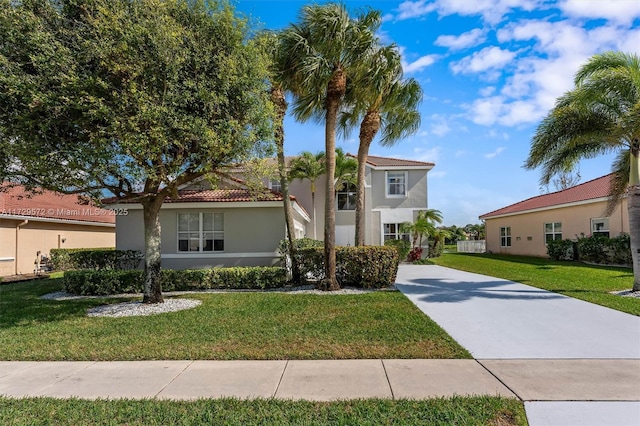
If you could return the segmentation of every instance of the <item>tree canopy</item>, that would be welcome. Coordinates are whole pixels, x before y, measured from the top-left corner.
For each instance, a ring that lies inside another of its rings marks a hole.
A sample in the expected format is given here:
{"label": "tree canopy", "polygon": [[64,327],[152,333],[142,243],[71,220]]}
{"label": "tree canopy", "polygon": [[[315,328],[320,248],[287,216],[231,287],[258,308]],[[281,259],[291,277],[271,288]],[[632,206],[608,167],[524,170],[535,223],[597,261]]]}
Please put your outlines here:
{"label": "tree canopy", "polygon": [[224,2],[200,0],[0,0],[0,147],[3,178],[66,193],[111,194],[115,199],[139,201],[144,207],[147,279],[145,301],[162,301],[156,272],[160,269],[159,245],[160,231],[157,214],[164,199],[177,191],[180,186],[231,164],[261,153],[272,138],[272,105],[269,101],[267,60],[261,47],[249,38],[247,23],[235,16],[233,9]]}

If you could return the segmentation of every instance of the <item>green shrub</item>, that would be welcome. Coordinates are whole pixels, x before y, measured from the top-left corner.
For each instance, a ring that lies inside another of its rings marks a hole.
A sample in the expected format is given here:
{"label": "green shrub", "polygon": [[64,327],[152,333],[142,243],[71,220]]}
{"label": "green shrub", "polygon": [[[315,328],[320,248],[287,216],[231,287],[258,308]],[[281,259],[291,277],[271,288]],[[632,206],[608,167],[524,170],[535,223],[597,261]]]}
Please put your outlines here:
{"label": "green shrub", "polygon": [[55,270],[92,269],[128,270],[137,268],[143,257],[141,252],[136,250],[126,250],[104,249],[54,249],[50,250],[50,255]]}
{"label": "green shrub", "polygon": [[547,242],[547,252],[550,259],[555,260],[573,260],[574,256],[574,248],[573,250],[574,243],[572,240],[567,239],[563,240],[552,240]]}
{"label": "green shrub", "polygon": [[411,245],[409,241],[402,239],[390,239],[386,241],[385,240],[384,245],[394,247],[398,252],[399,257],[399,261],[401,262],[406,260],[410,250],[411,250]]}
{"label": "green shrub", "polygon": [[626,234],[622,234],[614,238],[608,238],[604,236],[598,236],[582,237],[578,238],[576,245],[577,247],[579,260],[603,264],[628,265],[632,264],[630,241],[630,236]]}
{"label": "green shrub", "polygon": [[[278,267],[234,267],[232,268],[217,268],[186,270],[161,270],[161,285],[163,291],[183,291],[209,289],[266,289],[283,287],[286,283],[286,269]],[[143,292],[144,284],[144,271],[140,270],[77,270],[65,272],[63,279],[63,289],[70,293],[82,295],[110,295],[124,293],[138,293]]]}
{"label": "green shrub", "polygon": [[438,240],[432,239],[428,241],[428,253],[427,257],[430,258],[440,257],[442,255],[444,247],[443,243]]}
{"label": "green shrub", "polygon": [[[336,247],[336,278],[341,286],[350,286],[362,288],[375,288],[388,287],[395,282],[399,262],[398,251],[395,247],[381,246],[366,246],[362,247]],[[324,279],[324,254],[322,248],[306,248],[298,251],[298,258],[301,269],[302,276],[310,280],[316,280],[320,281]]]}

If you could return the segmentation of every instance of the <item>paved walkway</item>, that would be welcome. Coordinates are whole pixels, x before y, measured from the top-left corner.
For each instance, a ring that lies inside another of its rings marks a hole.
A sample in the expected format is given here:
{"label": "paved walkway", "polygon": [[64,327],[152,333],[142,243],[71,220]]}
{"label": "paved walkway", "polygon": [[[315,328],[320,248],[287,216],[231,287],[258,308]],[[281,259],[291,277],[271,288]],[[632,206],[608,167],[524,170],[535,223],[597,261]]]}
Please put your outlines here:
{"label": "paved walkway", "polygon": [[524,285],[435,266],[403,266],[398,273],[397,286],[419,307],[473,354],[475,360],[331,360],[309,361],[140,361],[118,362],[0,362],[0,394],[14,397],[35,396],[98,398],[139,398],[188,399],[230,396],[241,398],[268,397],[326,401],[340,399],[371,398],[425,398],[475,394],[500,395],[522,399],[531,426],[576,425],[640,425],[640,318]]}
{"label": "paved walkway", "polygon": [[435,266],[401,265],[396,284],[402,292],[472,354],[476,360],[524,401],[530,425],[640,425],[640,317],[631,315],[529,286],[491,277]]}

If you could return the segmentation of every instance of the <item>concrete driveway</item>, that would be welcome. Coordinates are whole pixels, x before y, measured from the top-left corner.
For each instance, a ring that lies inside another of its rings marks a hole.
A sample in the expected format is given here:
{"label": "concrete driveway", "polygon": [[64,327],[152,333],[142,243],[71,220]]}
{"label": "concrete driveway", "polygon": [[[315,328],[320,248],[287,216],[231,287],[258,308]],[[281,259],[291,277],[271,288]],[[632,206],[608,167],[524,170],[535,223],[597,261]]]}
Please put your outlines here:
{"label": "concrete driveway", "polygon": [[640,318],[604,307],[514,282],[437,266],[400,265],[396,282],[397,288],[471,353],[477,361],[523,401],[530,425],[560,426],[581,425],[640,425]]}

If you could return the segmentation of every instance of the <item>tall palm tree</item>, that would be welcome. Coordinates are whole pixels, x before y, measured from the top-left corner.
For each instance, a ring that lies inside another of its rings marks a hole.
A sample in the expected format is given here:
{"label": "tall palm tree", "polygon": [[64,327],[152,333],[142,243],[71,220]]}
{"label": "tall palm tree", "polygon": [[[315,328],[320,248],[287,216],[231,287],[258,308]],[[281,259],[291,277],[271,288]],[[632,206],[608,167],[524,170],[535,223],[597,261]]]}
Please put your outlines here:
{"label": "tall palm tree", "polygon": [[420,126],[420,115],[418,107],[422,99],[422,90],[418,82],[412,79],[402,80],[402,67],[399,53],[395,45],[375,48],[361,64],[361,72],[350,86],[346,97],[352,108],[342,112],[340,119],[340,128],[347,137],[360,120],[356,201],[355,246],[364,245],[365,225],[364,201],[365,183],[365,168],[370,146],[377,133],[382,130],[380,142],[384,146],[390,146],[402,139],[416,132]]}
{"label": "tall palm tree", "polygon": [[640,166],[640,59],[638,55],[619,52],[607,52],[592,57],[579,70],[574,78],[575,87],[557,100],[555,106],[542,121],[536,131],[525,167],[531,169],[542,166],[541,184],[547,184],[554,175],[569,169],[583,159],[613,152],[618,153],[613,165],[614,178],[610,190],[610,196],[606,215],[611,214],[623,196],[627,194],[631,247],[634,269],[634,291],[640,291],[640,272],[638,252],[640,248]]}
{"label": "tall palm tree", "polygon": [[293,111],[296,118],[301,121],[306,121],[311,118],[325,123],[326,183],[324,249],[325,271],[325,282],[321,285],[326,289],[331,290],[340,289],[336,279],[335,234],[335,210],[334,185],[335,163],[335,132],[338,114],[346,90],[347,82],[364,56],[378,42],[374,32],[379,28],[381,21],[380,13],[376,11],[369,11],[352,20],[343,4],[330,3],[323,5],[311,5],[303,7],[300,14],[299,23],[291,25],[281,32],[280,42],[283,51],[281,68],[286,87],[294,93]]}
{"label": "tall palm tree", "polygon": [[280,192],[282,192],[285,221],[286,222],[289,258],[291,262],[292,281],[299,284],[301,276],[296,254],[295,237],[295,231],[293,215],[293,211],[289,194],[289,181],[284,152],[284,118],[288,107],[285,97],[285,92],[282,83],[279,79],[281,75],[277,67],[280,62],[277,56],[281,54],[277,40],[277,35],[272,32],[266,32],[260,35],[259,42],[262,43],[270,61],[270,98],[275,110],[274,131],[275,142],[277,150],[277,159],[279,179],[281,187]]}
{"label": "tall palm tree", "polygon": [[306,151],[303,152],[291,162],[289,170],[289,179],[309,180],[311,186],[312,208],[313,238],[317,240],[316,221],[315,195],[316,191],[315,183],[317,179],[325,173],[325,156],[324,152],[319,152],[316,154]]}

